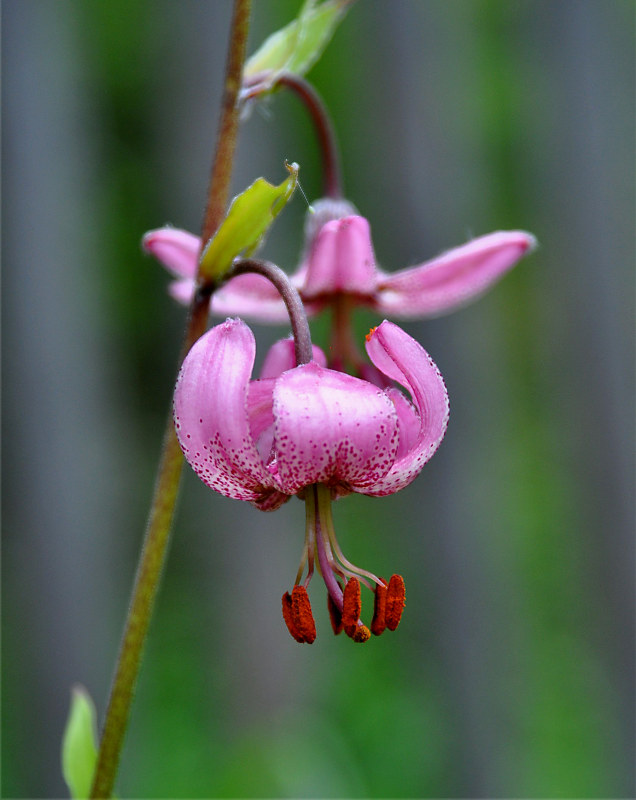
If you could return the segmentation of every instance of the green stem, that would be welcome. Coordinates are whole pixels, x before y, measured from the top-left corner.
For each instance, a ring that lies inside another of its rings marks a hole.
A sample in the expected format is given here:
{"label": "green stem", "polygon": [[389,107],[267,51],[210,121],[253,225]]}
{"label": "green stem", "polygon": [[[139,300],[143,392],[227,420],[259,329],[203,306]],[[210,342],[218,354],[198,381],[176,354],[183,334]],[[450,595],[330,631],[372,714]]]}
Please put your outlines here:
{"label": "green stem", "polygon": [[[144,645],[167,552],[183,461],[170,413],[167,423],[152,504],[108,704],[90,798],[109,798],[113,790]],[[227,60],[225,86],[216,149],[211,178],[208,202],[202,229],[202,242],[207,243],[218,227],[226,210],[239,121],[237,99],[241,82],[249,22],[250,0],[235,0],[230,35],[230,46]],[[196,292],[191,306],[179,361],[179,365],[192,345],[205,332],[211,291]]]}

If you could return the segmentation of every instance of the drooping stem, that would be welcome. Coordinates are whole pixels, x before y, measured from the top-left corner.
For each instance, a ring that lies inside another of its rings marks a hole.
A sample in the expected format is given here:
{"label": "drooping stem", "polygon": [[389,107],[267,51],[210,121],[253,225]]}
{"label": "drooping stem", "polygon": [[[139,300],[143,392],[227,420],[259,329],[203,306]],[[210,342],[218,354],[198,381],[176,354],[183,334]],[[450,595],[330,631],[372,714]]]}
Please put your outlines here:
{"label": "drooping stem", "polygon": [[[177,497],[183,459],[174,431],[172,416],[169,413],[150,513],[108,704],[90,798],[109,798],[113,790],[143,650],[169,542],[169,535]],[[230,43],[226,69],[225,88],[208,201],[203,224],[202,241],[206,242],[213,234],[220,223],[227,204],[230,180],[238,127],[238,113],[237,98],[240,87],[249,24],[250,0],[235,0],[230,33]],[[179,365],[192,345],[205,331],[211,292],[197,292],[193,298],[179,361]]]}
{"label": "drooping stem", "polygon": [[[284,86],[295,92],[305,105],[311,116],[317,135],[323,162],[323,196],[339,200],[342,196],[341,173],[337,142],[334,129],[324,103],[316,91],[309,83],[299,76],[292,73],[281,73],[275,78],[274,86]],[[242,93],[242,97],[244,101],[255,98],[264,91],[272,89],[272,85],[267,79],[267,74],[254,75]]]}
{"label": "drooping stem", "polygon": [[294,340],[296,363],[298,365],[309,363],[313,357],[312,345],[309,326],[306,313],[301,298],[285,272],[276,265],[268,261],[256,259],[246,259],[235,261],[231,270],[224,276],[228,279],[240,274],[251,273],[256,273],[265,277],[274,285],[281,295],[289,315]]}

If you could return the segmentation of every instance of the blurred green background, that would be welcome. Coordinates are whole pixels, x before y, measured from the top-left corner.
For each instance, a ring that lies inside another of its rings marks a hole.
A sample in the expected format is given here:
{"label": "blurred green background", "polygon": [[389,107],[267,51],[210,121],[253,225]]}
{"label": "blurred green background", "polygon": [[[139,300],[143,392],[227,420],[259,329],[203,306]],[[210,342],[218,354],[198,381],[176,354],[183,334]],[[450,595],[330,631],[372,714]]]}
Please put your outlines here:
{"label": "blurred green background", "polygon": [[[339,540],[350,559],[380,574],[403,573],[409,602],[400,628],[362,647],[330,633],[322,586],[311,585],[319,636],[312,648],[295,644],[280,618],[280,596],[293,583],[304,536],[303,504],[293,501],[272,515],[215,495],[186,471],[171,552],[148,644],[118,784],[119,797],[634,797],[633,286],[634,249],[634,5],[626,0],[364,0],[354,6],[310,76],[330,107],[338,130],[348,196],[371,222],[378,261],[387,270],[415,264],[472,236],[503,228],[524,228],[536,234],[542,247],[480,301],[449,317],[404,326],[428,348],[445,377],[451,400],[451,424],[439,452],[412,486],[388,499],[349,497],[334,507]],[[4,500],[2,796],[64,797],[58,757],[72,684],[84,683],[103,713],[151,493],[185,316],[166,294],[167,275],[139,249],[142,232],[168,222],[197,231],[202,220],[231,11],[228,0],[6,0],[2,3]],[[285,158],[300,162],[304,190],[314,199],[321,186],[314,134],[296,97],[279,95],[243,125],[233,186],[237,192],[260,175],[279,183]],[[278,221],[263,253],[291,271],[300,252],[304,203],[299,195]],[[300,0],[256,0],[249,51],[296,13]],[[260,353],[286,330],[256,327]]]}

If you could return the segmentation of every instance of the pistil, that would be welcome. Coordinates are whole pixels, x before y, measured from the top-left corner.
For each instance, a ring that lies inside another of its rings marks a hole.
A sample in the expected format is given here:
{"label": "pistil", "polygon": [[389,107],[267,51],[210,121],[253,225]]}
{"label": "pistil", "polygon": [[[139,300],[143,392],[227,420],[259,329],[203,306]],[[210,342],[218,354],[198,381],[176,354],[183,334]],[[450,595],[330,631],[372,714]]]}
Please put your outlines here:
{"label": "pistil", "polygon": [[312,497],[311,501],[318,512],[315,516],[316,526],[316,546],[319,568],[330,597],[339,611],[343,611],[343,591],[335,576],[336,572],[341,573],[331,551],[328,532],[324,512],[324,504],[320,503],[320,494],[321,485],[315,483],[310,489],[308,493]]}

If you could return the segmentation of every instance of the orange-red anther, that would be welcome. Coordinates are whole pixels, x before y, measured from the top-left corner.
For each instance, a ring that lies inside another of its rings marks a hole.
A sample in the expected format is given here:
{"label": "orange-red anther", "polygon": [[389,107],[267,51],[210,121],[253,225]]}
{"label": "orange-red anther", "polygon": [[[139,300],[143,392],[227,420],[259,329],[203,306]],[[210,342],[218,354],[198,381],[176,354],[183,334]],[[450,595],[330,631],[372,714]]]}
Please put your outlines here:
{"label": "orange-red anther", "polygon": [[371,625],[371,632],[378,637],[386,629],[386,609],[387,585],[382,578],[382,583],[376,585],[374,595],[374,613]]}
{"label": "orange-red anther", "polygon": [[306,642],[304,638],[297,629],[292,617],[292,598],[288,591],[282,596],[282,609],[283,617],[290,634],[297,642],[302,643]]}
{"label": "orange-red anther", "polygon": [[361,591],[359,581],[355,578],[350,578],[345,585],[343,597],[342,624],[346,634],[353,639],[356,630],[361,611]]}
{"label": "orange-red anther", "polygon": [[316,630],[309,599],[306,589],[296,584],[292,589],[291,604],[292,619],[297,631],[301,634],[305,643],[314,643],[316,636]]}
{"label": "orange-red anther", "polygon": [[370,340],[374,333],[377,328],[377,326],[373,327],[372,327],[365,337],[366,341],[370,341]]}
{"label": "orange-red anther", "polygon": [[291,635],[298,643],[313,643],[316,637],[316,631],[308,596],[304,587],[294,586],[291,595],[287,591],[282,598],[282,611],[284,620]]}
{"label": "orange-red anther", "polygon": [[405,586],[402,577],[398,575],[393,575],[389,582],[386,598],[386,608],[385,615],[386,627],[393,631],[398,627],[405,604]]}
{"label": "orange-red anther", "polygon": [[330,620],[334,634],[337,635],[343,630],[342,618],[342,614],[329,593],[327,596],[327,602]]}

